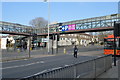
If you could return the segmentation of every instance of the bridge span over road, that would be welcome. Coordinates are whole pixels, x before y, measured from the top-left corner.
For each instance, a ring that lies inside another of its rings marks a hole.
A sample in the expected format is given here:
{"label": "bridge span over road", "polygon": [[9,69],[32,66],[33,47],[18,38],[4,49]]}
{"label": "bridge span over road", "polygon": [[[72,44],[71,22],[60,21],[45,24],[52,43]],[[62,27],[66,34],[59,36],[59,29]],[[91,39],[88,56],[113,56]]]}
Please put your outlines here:
{"label": "bridge span over road", "polygon": [[[89,32],[104,31],[109,30],[113,30],[114,21],[119,21],[120,19],[120,14],[113,14],[105,16],[91,18],[79,20],[70,21],[66,22],[62,22],[61,26],[60,23],[50,25],[50,34],[71,34],[76,33]],[[31,34],[29,33],[34,33],[38,35],[39,36],[47,36],[48,32],[47,33],[48,29],[47,27],[39,29],[35,28],[30,27],[32,26],[27,26],[19,24],[6,22],[2,21],[0,21],[0,33],[5,34],[23,35],[28,36]]]}

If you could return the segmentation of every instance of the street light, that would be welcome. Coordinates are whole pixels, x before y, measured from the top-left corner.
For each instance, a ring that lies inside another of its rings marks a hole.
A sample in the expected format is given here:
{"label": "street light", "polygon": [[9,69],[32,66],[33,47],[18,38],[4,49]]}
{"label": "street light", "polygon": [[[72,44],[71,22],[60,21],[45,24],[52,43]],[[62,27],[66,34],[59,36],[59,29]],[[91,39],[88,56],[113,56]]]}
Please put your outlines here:
{"label": "street light", "polygon": [[29,59],[31,57],[30,52],[31,54],[31,40],[32,32],[31,34],[32,30],[33,29],[29,29]]}
{"label": "street light", "polygon": [[44,2],[48,2],[48,27],[47,25],[48,29],[48,54],[49,52],[49,30],[50,18],[50,1],[48,0],[44,0]]}
{"label": "street light", "polygon": [[118,14],[120,14],[120,0],[118,3]]}

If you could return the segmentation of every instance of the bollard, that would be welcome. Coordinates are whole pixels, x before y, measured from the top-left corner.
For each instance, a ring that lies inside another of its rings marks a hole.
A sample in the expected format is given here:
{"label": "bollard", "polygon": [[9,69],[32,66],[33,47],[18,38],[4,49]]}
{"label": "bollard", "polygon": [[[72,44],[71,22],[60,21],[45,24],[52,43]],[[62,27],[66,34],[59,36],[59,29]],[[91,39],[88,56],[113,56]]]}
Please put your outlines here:
{"label": "bollard", "polygon": [[32,50],[32,47],[29,49]]}
{"label": "bollard", "polygon": [[66,54],[66,49],[64,47],[64,54]]}
{"label": "bollard", "polygon": [[19,48],[17,49],[18,53],[20,53],[20,49]]}

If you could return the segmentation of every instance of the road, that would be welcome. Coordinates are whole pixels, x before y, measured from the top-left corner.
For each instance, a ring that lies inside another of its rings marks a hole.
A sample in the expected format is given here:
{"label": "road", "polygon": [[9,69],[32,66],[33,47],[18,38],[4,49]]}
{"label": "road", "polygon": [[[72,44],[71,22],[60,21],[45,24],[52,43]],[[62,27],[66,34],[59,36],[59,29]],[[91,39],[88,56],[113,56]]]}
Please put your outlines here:
{"label": "road", "polygon": [[[73,52],[73,51],[70,47],[66,48],[67,52],[67,54],[62,55],[58,55],[43,57],[39,58],[38,56],[38,58],[34,58],[21,60],[15,61],[3,62],[2,65],[2,71],[3,75],[2,73],[3,78],[19,78],[26,77],[31,75],[36,74],[40,72],[56,68],[61,67],[68,65],[74,64],[79,62],[92,59],[103,55],[103,48],[99,46],[90,46],[88,47],[80,47],[79,50],[78,58],[74,58],[72,54]],[[38,52],[37,51],[34,55],[36,54],[37,55],[40,53]],[[60,50],[61,49],[58,49],[62,52],[63,52],[63,49]]]}

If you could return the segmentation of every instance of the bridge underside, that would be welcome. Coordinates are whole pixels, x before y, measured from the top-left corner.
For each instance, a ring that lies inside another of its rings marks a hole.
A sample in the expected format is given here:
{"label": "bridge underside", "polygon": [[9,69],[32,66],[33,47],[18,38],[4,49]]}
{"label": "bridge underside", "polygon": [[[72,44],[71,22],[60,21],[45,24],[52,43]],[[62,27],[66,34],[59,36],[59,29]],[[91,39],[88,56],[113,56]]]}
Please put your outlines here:
{"label": "bridge underside", "polygon": [[5,34],[18,35],[29,36],[31,34],[25,33],[19,33],[6,31],[0,31],[1,34]]}
{"label": "bridge underside", "polygon": [[[50,33],[50,35],[55,34],[69,34],[82,33],[89,32],[93,32],[106,31],[113,30],[113,27],[105,27],[103,28],[99,28],[85,29],[78,30],[70,31],[60,32],[56,32]],[[6,31],[0,31],[0,33],[5,34],[19,35],[27,36],[31,36],[30,35],[29,33],[19,33]],[[49,34],[47,33],[43,33],[39,34],[36,35],[40,36],[47,36]]]}
{"label": "bridge underside", "polygon": [[[77,30],[71,31],[59,32],[50,33],[50,35],[55,34],[73,34],[80,33],[91,32],[95,32],[104,31],[108,31],[113,30],[113,27],[105,27],[103,28],[98,28],[86,29]],[[40,36],[47,36],[49,34],[45,33],[41,34],[43,33],[37,35]]]}

